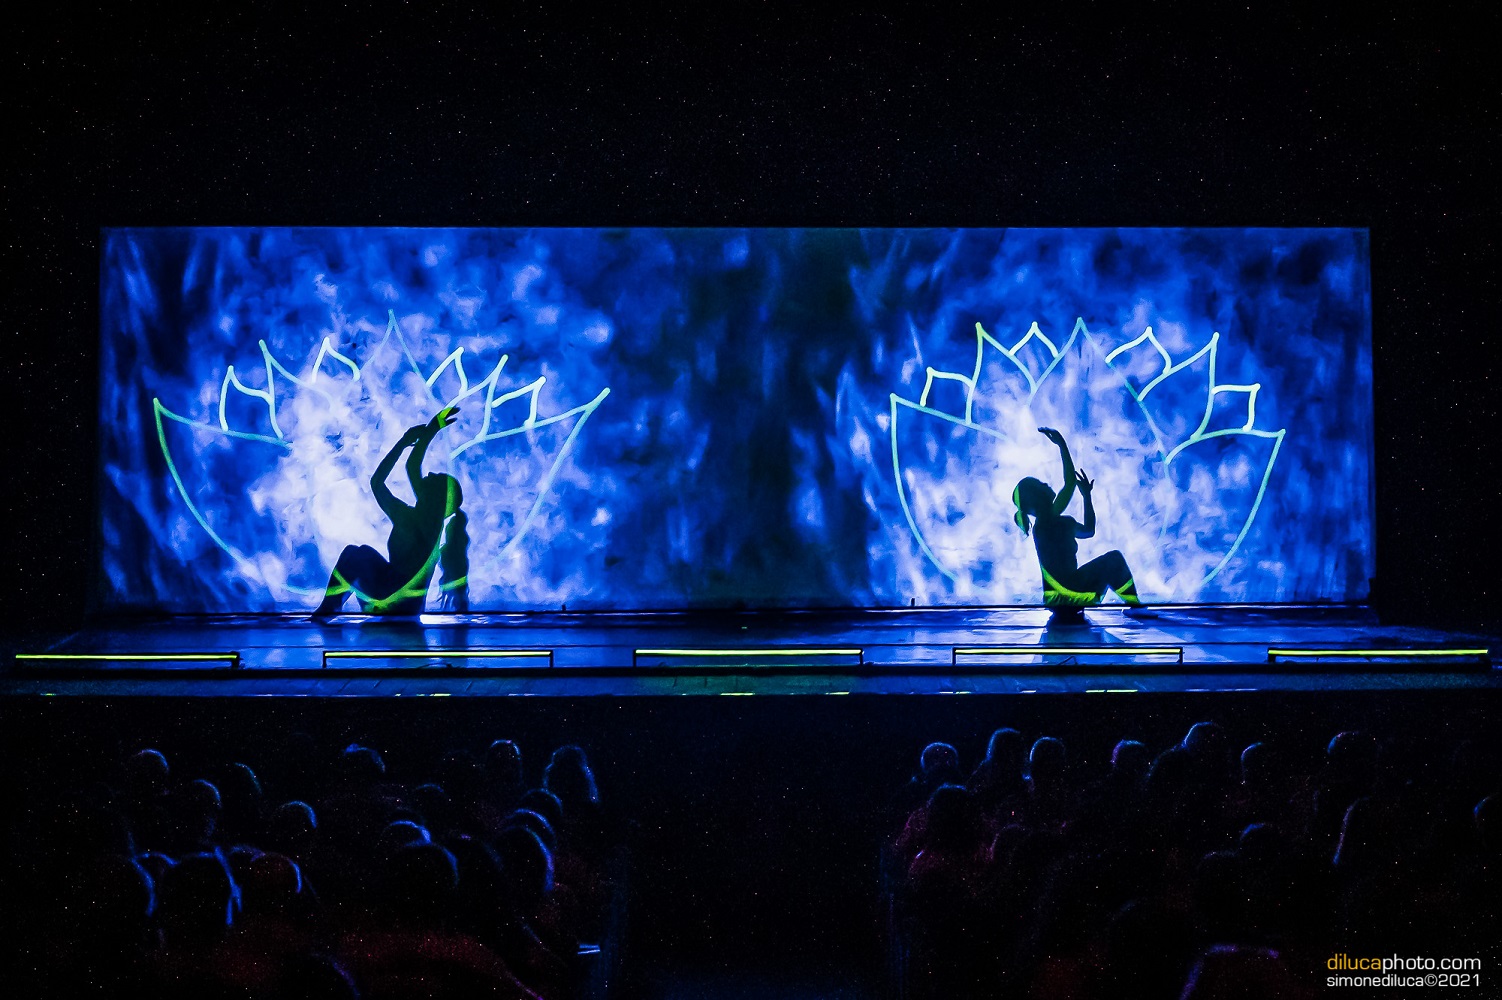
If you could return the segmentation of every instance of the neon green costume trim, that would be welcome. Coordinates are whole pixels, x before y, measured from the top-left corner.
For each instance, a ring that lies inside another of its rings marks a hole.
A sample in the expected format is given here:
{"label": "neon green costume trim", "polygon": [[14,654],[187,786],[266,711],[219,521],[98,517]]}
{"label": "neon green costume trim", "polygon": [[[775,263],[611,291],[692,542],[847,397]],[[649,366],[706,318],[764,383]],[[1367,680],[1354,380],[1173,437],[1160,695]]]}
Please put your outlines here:
{"label": "neon green costume trim", "polygon": [[1045,569],[1040,568],[1044,581],[1044,604],[1048,606],[1069,607],[1081,607],[1094,605],[1100,603],[1102,595],[1097,592],[1080,592],[1071,590],[1060,583]]}

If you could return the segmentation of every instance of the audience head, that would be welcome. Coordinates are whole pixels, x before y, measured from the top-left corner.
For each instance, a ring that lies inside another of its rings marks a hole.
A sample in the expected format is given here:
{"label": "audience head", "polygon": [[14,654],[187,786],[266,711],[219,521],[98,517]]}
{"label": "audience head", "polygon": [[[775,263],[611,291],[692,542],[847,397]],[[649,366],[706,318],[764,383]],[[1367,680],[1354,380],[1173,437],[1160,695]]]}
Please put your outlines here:
{"label": "audience head", "polygon": [[166,793],[170,779],[170,768],[166,757],[160,751],[153,749],[141,749],[126,760],[124,769],[126,786],[131,795],[139,799],[156,797]]}
{"label": "audience head", "polygon": [[244,910],[248,914],[281,914],[290,912],[299,899],[303,890],[302,870],[290,857],[275,853],[262,853],[249,861],[240,880]]}
{"label": "audience head", "polygon": [[367,788],[378,783],[384,778],[386,769],[383,758],[376,750],[356,744],[350,744],[341,753],[336,763],[336,773],[338,780],[347,785],[357,788]]}
{"label": "audience head", "polygon": [[566,811],[577,806],[597,804],[599,799],[596,783],[583,749],[573,744],[556,749],[544,770],[542,787],[556,796],[564,805]]}
{"label": "audience head", "polygon": [[963,786],[946,784],[941,786],[930,795],[926,809],[927,818],[924,833],[924,850],[948,853],[968,853],[979,847],[982,831],[981,818],[972,794]]}
{"label": "audience head", "polygon": [[453,826],[455,810],[452,801],[443,787],[433,783],[421,784],[412,790],[412,801],[425,826],[441,834]]}
{"label": "audience head", "polygon": [[1120,740],[1113,749],[1111,759],[1111,772],[1126,780],[1139,781],[1145,778],[1152,761],[1151,754],[1147,746],[1137,740]]}
{"label": "audience head", "polygon": [[296,853],[307,848],[315,838],[318,826],[316,815],[312,807],[306,802],[294,800],[282,804],[273,812],[268,829],[270,841],[274,846]]}
{"label": "audience head", "polygon": [[1002,727],[993,731],[988,741],[985,759],[995,767],[1014,768],[1020,773],[1025,742],[1021,733],[1014,728]]}
{"label": "audience head", "polygon": [[960,763],[958,752],[951,744],[936,742],[926,745],[920,755],[920,772],[924,781],[928,783],[958,781]]}
{"label": "audience head", "polygon": [[431,837],[429,831],[417,823],[410,820],[396,820],[386,825],[379,835],[376,846],[377,855],[383,857],[392,857],[400,850],[408,846],[431,843]]}
{"label": "audience head", "polygon": [[553,856],[534,832],[522,826],[508,826],[496,837],[495,848],[500,857],[508,897],[524,916],[534,914],[553,887]]}
{"label": "audience head", "polygon": [[523,756],[519,747],[513,740],[499,739],[491,743],[486,752],[484,763],[485,769],[491,781],[502,790],[511,791],[520,789],[524,782]]}
{"label": "audience head", "polygon": [[1339,840],[1333,861],[1337,869],[1348,871],[1366,871],[1386,857],[1390,846],[1385,812],[1379,803],[1371,797],[1364,796],[1354,800],[1346,810],[1341,824]]}
{"label": "audience head", "polygon": [[262,786],[256,774],[248,765],[241,763],[231,763],[220,773],[217,787],[222,797],[225,824],[231,834],[242,836],[256,833],[262,820],[264,806]]}
{"label": "audience head", "polygon": [[1358,731],[1346,731],[1338,734],[1329,742],[1326,752],[1326,767],[1337,778],[1369,784],[1374,774],[1378,758],[1379,746],[1376,738],[1367,733]]}
{"label": "audience head", "polygon": [[206,780],[198,779],[189,783],[178,792],[173,803],[179,826],[184,837],[190,840],[207,841],[214,837],[222,811],[222,800],[217,787]]}
{"label": "audience head", "polygon": [[1244,828],[1238,839],[1238,853],[1250,864],[1260,867],[1264,867],[1278,859],[1283,852],[1283,836],[1278,828],[1268,823],[1253,823]]}
{"label": "audience head", "polygon": [[532,831],[550,851],[556,851],[558,844],[556,827],[540,814],[530,809],[518,809],[509,814],[505,821],[505,826],[521,826]]}
{"label": "audience head", "polygon": [[561,827],[564,816],[564,808],[558,797],[551,792],[543,789],[530,789],[518,799],[518,808],[538,814],[548,823],[552,830],[556,831]]}
{"label": "audience head", "polygon": [[1180,1000],[1262,1000],[1269,997],[1305,997],[1310,993],[1292,974],[1277,952],[1263,948],[1235,945],[1218,945],[1205,952],[1195,964],[1181,993]]}
{"label": "audience head", "polygon": [[387,900],[395,917],[407,922],[429,924],[442,919],[458,885],[458,872],[454,856],[443,846],[427,842],[413,842],[395,851],[386,864]]}
{"label": "audience head", "polygon": [[1046,784],[1052,786],[1062,780],[1067,766],[1067,753],[1065,745],[1061,740],[1051,737],[1042,737],[1035,741],[1029,754],[1028,765],[1028,777],[1035,787]]}
{"label": "audience head", "polygon": [[186,948],[205,947],[217,941],[234,921],[239,901],[238,889],[223,855],[216,852],[188,855],[167,869],[161,878],[160,921],[169,946]]}
{"label": "audience head", "polygon": [[1250,788],[1262,788],[1271,784],[1277,777],[1271,746],[1262,742],[1256,742],[1247,746],[1242,752],[1239,759],[1242,783]]}
{"label": "audience head", "polygon": [[1180,745],[1164,751],[1155,758],[1147,776],[1147,790],[1160,803],[1175,799],[1189,785],[1192,773],[1193,761],[1189,753]]}

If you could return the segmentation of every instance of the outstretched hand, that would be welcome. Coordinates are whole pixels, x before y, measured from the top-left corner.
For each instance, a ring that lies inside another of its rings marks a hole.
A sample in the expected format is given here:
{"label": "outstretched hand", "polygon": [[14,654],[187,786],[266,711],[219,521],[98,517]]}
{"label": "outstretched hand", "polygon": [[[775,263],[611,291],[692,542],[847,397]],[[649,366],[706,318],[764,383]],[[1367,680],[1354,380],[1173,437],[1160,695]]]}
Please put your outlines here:
{"label": "outstretched hand", "polygon": [[1075,474],[1075,480],[1079,490],[1084,494],[1089,495],[1093,488],[1094,482],[1088,478],[1083,470],[1077,470]]}
{"label": "outstretched hand", "polygon": [[414,441],[435,436],[438,432],[456,422],[458,414],[458,407],[446,407],[425,424],[414,426],[408,429],[406,436],[409,441]]}
{"label": "outstretched hand", "polygon": [[1062,434],[1054,428],[1048,427],[1039,427],[1038,430],[1049,440],[1061,448],[1066,446],[1065,440]]}

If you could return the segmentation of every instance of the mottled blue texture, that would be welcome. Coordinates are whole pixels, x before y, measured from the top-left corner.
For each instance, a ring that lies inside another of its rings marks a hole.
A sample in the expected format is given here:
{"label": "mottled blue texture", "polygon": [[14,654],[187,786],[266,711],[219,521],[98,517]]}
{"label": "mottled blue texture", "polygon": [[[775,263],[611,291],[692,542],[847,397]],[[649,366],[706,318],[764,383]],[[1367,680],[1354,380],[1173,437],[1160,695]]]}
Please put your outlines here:
{"label": "mottled blue texture", "polygon": [[[190,611],[310,609],[344,544],[384,545],[388,526],[370,496],[369,475],[393,440],[505,364],[493,381],[461,399],[462,420],[434,443],[426,468],[459,477],[470,519],[470,588],[475,608],[968,604],[1036,603],[1042,595],[1032,547],[1011,522],[1011,489],[1023,474],[1060,484],[1057,456],[1033,428],[1057,425],[1093,479],[1102,527],[1079,556],[1121,548],[1147,601],[1287,601],[1364,599],[1372,571],[1370,323],[1366,232],[1355,230],[685,230],[153,229],[106,232],[102,276],[102,590],[109,606]],[[1210,351],[1141,395],[1165,365],[1194,358],[1215,336],[1215,385],[1243,387],[1208,395]],[[1118,352],[1151,326],[1155,339]],[[485,402],[532,386],[488,411]],[[978,379],[976,323],[984,328]]]}

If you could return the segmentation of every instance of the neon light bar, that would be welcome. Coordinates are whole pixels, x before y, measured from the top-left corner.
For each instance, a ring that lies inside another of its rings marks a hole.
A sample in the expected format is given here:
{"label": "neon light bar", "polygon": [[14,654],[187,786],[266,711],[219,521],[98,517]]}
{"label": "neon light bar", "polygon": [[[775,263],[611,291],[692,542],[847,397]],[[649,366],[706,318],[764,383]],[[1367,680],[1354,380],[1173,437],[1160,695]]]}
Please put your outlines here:
{"label": "neon light bar", "polygon": [[241,655],[237,652],[218,653],[17,653],[14,658],[18,661],[81,662],[227,662],[233,667],[239,665]]}
{"label": "neon light bar", "polygon": [[1378,657],[1401,658],[1434,657],[1465,658],[1490,658],[1490,649],[1433,648],[1427,649],[1365,649],[1357,648],[1335,649],[1306,649],[1268,648],[1268,660],[1272,661],[1279,657],[1292,658],[1374,658]]}
{"label": "neon light bar", "polygon": [[551,667],[553,663],[553,649],[512,649],[446,649],[424,650],[325,650],[322,657],[326,666],[329,659],[429,659],[443,657],[459,659],[471,658],[486,659],[529,659],[546,658]]}
{"label": "neon light bar", "polygon": [[952,663],[957,664],[960,656],[1014,656],[1037,655],[1094,656],[1175,656],[1179,662],[1183,663],[1183,646],[1157,646],[1113,644],[1109,645],[1081,646],[1016,645],[988,647],[954,647],[952,653]]}
{"label": "neon light bar", "polygon": [[864,649],[856,647],[795,647],[783,646],[756,648],[642,648],[633,650],[632,666],[638,666],[640,657],[650,657],[662,659],[724,661],[731,658],[741,661],[741,665],[754,666],[749,661],[761,658],[786,660],[794,658],[810,658],[842,656],[855,658],[857,662],[864,662]]}
{"label": "neon light bar", "polygon": [[781,647],[766,649],[638,649],[634,651],[636,655],[685,656],[760,656],[843,655],[858,656],[864,654],[861,648],[801,648]]}

